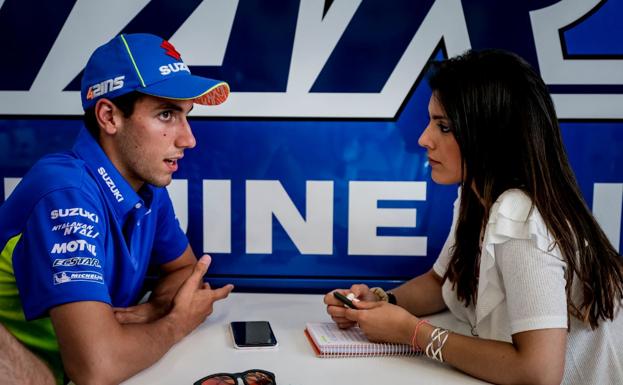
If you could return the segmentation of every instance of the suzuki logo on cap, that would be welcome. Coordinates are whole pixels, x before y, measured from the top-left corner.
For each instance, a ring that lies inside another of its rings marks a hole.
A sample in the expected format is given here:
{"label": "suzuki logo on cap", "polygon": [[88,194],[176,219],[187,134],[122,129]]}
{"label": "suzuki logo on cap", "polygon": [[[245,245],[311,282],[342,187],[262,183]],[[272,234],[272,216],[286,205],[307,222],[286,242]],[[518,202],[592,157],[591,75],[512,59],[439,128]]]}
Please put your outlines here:
{"label": "suzuki logo on cap", "polygon": [[181,56],[179,52],[175,49],[173,45],[166,40],[163,40],[161,47],[166,50],[165,51],[166,54],[176,59],[177,60],[181,60]]}

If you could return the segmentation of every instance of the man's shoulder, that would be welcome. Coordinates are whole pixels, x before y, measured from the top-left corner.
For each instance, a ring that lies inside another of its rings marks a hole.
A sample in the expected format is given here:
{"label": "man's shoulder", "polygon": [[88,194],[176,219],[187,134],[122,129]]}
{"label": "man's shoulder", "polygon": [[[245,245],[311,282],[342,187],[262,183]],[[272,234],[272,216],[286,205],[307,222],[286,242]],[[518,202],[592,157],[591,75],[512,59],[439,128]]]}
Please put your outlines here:
{"label": "man's shoulder", "polygon": [[86,165],[83,160],[78,158],[71,152],[62,152],[48,155],[40,159],[29,171],[23,178],[22,183],[26,186],[39,187],[35,189],[42,192],[46,191],[49,192],[57,189],[74,187],[79,188],[83,187],[85,183],[92,179],[88,174]]}
{"label": "man's shoulder", "polygon": [[74,190],[79,191],[83,194],[95,197],[98,193],[97,185],[95,181],[88,171],[85,162],[77,157],[71,152],[65,152],[47,155],[39,160],[33,166],[22,179],[5,203],[9,206],[26,206],[31,207],[44,197],[55,192],[65,190]]}

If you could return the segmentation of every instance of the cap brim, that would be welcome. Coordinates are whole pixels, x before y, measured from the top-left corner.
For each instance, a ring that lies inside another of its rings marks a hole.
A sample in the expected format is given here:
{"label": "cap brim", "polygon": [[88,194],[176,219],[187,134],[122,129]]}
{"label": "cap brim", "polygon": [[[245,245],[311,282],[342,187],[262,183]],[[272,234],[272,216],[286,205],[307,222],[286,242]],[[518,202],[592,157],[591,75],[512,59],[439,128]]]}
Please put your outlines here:
{"label": "cap brim", "polygon": [[228,84],[224,82],[202,77],[191,75],[186,76],[176,76],[160,82],[156,83],[144,88],[139,88],[135,91],[150,95],[169,99],[180,100],[193,100],[196,104],[211,105],[217,105],[223,103],[228,97],[230,92]]}

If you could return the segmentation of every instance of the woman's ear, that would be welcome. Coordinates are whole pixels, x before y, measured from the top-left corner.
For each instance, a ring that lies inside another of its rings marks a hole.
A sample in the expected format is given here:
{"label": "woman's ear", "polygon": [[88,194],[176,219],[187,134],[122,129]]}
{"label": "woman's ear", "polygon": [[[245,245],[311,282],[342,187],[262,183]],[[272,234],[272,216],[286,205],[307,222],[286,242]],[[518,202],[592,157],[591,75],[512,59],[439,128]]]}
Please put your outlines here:
{"label": "woman's ear", "polygon": [[98,100],[95,106],[95,115],[97,122],[100,127],[101,134],[108,135],[115,135],[121,123],[121,119],[120,112],[116,106],[108,99],[103,98]]}

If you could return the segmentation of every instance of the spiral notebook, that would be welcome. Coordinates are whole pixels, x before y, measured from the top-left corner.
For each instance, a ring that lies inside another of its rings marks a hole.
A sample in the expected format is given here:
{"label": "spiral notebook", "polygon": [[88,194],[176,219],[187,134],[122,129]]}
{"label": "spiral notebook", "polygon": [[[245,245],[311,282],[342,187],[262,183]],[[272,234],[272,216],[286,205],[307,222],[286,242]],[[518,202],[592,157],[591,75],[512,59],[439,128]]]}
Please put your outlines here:
{"label": "spiral notebook", "polygon": [[370,342],[360,328],[356,327],[345,329],[339,329],[335,323],[326,322],[324,323],[307,323],[305,333],[317,356],[326,358],[331,357],[355,357],[378,356],[412,356],[421,354],[408,345],[389,343],[378,343]]}

